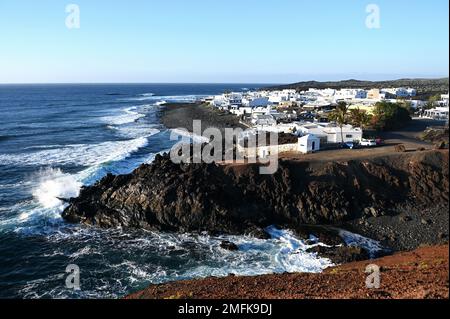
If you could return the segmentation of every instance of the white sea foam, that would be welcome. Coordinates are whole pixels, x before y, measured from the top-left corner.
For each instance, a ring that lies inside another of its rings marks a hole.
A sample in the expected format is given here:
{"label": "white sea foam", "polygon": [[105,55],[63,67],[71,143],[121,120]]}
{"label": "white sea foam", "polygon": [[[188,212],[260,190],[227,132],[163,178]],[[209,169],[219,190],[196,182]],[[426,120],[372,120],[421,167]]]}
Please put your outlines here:
{"label": "white sea foam", "polygon": [[135,106],[124,109],[120,113],[113,116],[107,116],[102,118],[103,122],[109,123],[108,128],[115,131],[122,137],[133,139],[144,137],[149,137],[156,134],[161,131],[157,128],[161,125],[155,124],[151,124],[141,121],[138,122],[138,120],[145,117],[152,109],[156,109],[154,105],[149,104],[147,105]]}
{"label": "white sea foam", "polygon": [[123,110],[121,111],[124,112],[117,115],[107,116],[102,118],[103,121],[110,124],[115,125],[122,125],[135,122],[139,119],[145,117],[145,114],[140,113],[136,111],[138,107],[130,107]]}
{"label": "white sea foam", "polygon": [[44,208],[54,208],[62,205],[62,201],[58,198],[70,198],[78,196],[82,183],[76,179],[73,175],[63,173],[60,169],[48,168],[40,171],[37,178],[39,182],[37,187],[33,190],[33,195]]}
{"label": "white sea foam", "polygon": [[165,104],[168,102],[164,100],[160,101],[159,101],[154,104],[160,106]]}
{"label": "white sea foam", "polygon": [[386,249],[377,241],[363,236],[358,234],[352,233],[348,231],[343,230],[339,230],[339,235],[344,241],[347,245],[352,246],[360,247],[366,249],[369,253],[371,258],[374,258],[376,254]]}
{"label": "white sea foam", "polygon": [[153,135],[158,134],[161,130],[155,127],[158,125],[154,125],[150,124],[149,125],[129,126],[108,126],[109,129],[116,131],[119,136],[132,139],[135,139],[141,137],[149,137]]}
{"label": "white sea foam", "polygon": [[[273,236],[267,240],[244,236],[217,236],[139,231],[134,232],[117,229],[106,230],[72,226],[64,226],[57,231],[49,232],[46,236],[47,240],[55,245],[54,250],[46,253],[50,256],[66,256],[76,263],[101,262],[105,267],[84,268],[84,287],[77,297],[113,298],[122,296],[146,284],[159,283],[176,280],[200,278],[211,276],[226,276],[232,273],[238,275],[256,275],[287,272],[319,272],[332,265],[330,260],[318,257],[317,254],[305,252],[315,245],[309,245],[294,236],[292,232],[270,227],[266,230]],[[70,297],[69,292],[57,285],[57,279],[50,275],[46,280],[29,282],[20,290],[25,298],[33,298],[37,296],[60,297]],[[228,240],[237,244],[240,250],[231,252],[219,247],[223,240]],[[47,285],[54,281],[55,285],[50,284],[51,290]],[[60,247],[68,247],[62,251]]]}
{"label": "white sea foam", "polygon": [[154,101],[154,103],[165,101],[171,103],[184,102],[188,103],[190,102],[194,102],[201,98],[206,97],[208,96],[206,95],[175,95],[161,96],[157,96],[153,95],[147,96],[139,95],[141,96],[131,98],[123,99],[121,100],[128,101]]}
{"label": "white sea foam", "polygon": [[[130,154],[147,145],[148,140],[145,136],[134,140],[104,143],[91,145],[70,145],[56,149],[44,150],[32,153],[12,154],[0,154],[0,159],[3,164],[9,164],[25,166],[29,165],[46,167],[28,178],[24,183],[33,195],[34,200],[20,202],[13,206],[8,207],[7,214],[3,214],[0,224],[1,228],[13,228],[16,233],[41,235],[50,232],[58,231],[61,221],[61,213],[67,204],[59,199],[64,198],[69,198],[78,196],[81,186],[91,184],[109,172],[117,174],[129,173],[140,164],[133,161],[124,161]],[[88,167],[76,174],[68,174],[60,168],[52,168],[52,166],[68,165],[69,164]]]}
{"label": "white sea foam", "polygon": [[116,161],[125,158],[131,153],[146,145],[149,140],[145,137],[142,137],[126,141],[106,142],[98,144],[90,144],[68,145],[61,148],[45,150],[35,152],[15,154],[0,154],[0,162],[5,165],[49,166],[60,165],[69,165],[67,164],[86,166],[91,166],[112,161]]}
{"label": "white sea foam", "polygon": [[333,263],[328,258],[319,258],[316,254],[307,252],[307,250],[316,246],[324,245],[320,243],[312,244],[308,244],[304,241],[297,238],[291,231],[281,230],[272,226],[265,229],[272,237],[272,238],[280,242],[280,249],[274,256],[279,268],[278,271],[281,272],[285,271],[290,272],[320,272],[324,269],[333,266]]}

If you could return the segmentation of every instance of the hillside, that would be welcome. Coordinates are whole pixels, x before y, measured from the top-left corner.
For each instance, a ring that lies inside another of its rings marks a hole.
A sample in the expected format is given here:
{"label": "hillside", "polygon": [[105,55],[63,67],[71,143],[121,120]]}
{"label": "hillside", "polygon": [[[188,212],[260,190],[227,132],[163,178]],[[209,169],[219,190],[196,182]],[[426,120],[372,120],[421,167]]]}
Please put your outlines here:
{"label": "hillside", "polygon": [[400,87],[411,87],[417,89],[418,94],[443,94],[448,92],[449,88],[449,78],[442,78],[438,79],[403,79],[388,81],[362,81],[353,79],[341,81],[329,81],[325,82],[311,81],[300,82],[296,83],[266,88],[270,90],[281,89],[295,89],[299,91],[306,90],[310,88],[322,89],[329,88],[335,89],[350,88],[372,89],[373,88]]}

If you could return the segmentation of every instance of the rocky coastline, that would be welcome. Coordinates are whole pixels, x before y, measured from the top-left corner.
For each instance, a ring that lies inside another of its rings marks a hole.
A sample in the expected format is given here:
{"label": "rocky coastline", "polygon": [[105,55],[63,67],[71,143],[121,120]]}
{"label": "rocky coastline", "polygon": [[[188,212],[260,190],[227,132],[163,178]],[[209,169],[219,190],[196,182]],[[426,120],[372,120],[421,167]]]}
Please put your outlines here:
{"label": "rocky coastline", "polygon": [[[331,247],[321,247],[311,251],[340,264],[360,261],[397,251],[413,250],[424,245],[438,245],[448,243],[448,224],[449,183],[448,178],[449,156],[448,150],[419,150],[402,153],[394,152],[377,156],[344,160],[328,159],[299,161],[285,158],[280,158],[278,171],[272,175],[259,175],[259,164],[236,165],[219,163],[205,164],[174,164],[168,154],[157,155],[153,164],[143,164],[131,174],[118,176],[108,175],[90,187],[82,188],[79,197],[70,199],[62,215],[66,221],[104,228],[136,228],[168,232],[247,235],[265,239],[270,237],[264,228],[272,225],[293,231],[301,238],[308,239],[312,235]],[[192,132],[192,119],[201,119],[203,125],[222,128],[239,125],[238,121],[214,110],[193,104],[169,105],[162,109],[161,122],[168,128],[184,127]],[[379,241],[385,249],[373,257],[366,249],[345,244],[337,229],[347,230]],[[222,242],[222,248],[233,251],[238,247],[230,242]]]}
{"label": "rocky coastline", "polygon": [[[215,234],[246,234],[264,237],[264,228],[275,224],[304,234],[305,225],[326,225],[341,226],[347,223],[386,216],[397,216],[404,213],[403,208],[412,207],[419,209],[448,206],[448,151],[430,151],[399,154],[367,160],[354,160],[343,162],[308,163],[283,160],[279,162],[279,169],[274,175],[260,175],[257,164],[240,166],[209,164],[174,164],[168,154],[158,155],[151,165],[142,165],[131,174],[118,176],[109,175],[92,186],[83,188],[78,198],[71,199],[68,207],[63,213],[63,218],[70,222],[107,228],[114,227],[154,229],[159,231],[196,232],[206,231]],[[416,236],[423,237],[425,226],[431,229],[432,222],[417,230]],[[443,229],[428,241],[435,243]],[[433,221],[434,216],[428,218]],[[444,234],[441,239],[449,235]]]}
{"label": "rocky coastline", "polygon": [[[442,246],[423,247],[411,252],[398,253],[393,255],[370,261],[355,262],[327,269],[323,273],[317,274],[300,273],[296,274],[273,274],[251,277],[242,277],[231,275],[224,278],[207,278],[196,280],[180,281],[150,286],[142,290],[129,295],[125,299],[273,299],[449,299],[448,281],[449,277],[448,269],[449,265],[448,261],[449,245]],[[380,267],[381,287],[369,290],[366,285],[366,268],[370,262]]]}

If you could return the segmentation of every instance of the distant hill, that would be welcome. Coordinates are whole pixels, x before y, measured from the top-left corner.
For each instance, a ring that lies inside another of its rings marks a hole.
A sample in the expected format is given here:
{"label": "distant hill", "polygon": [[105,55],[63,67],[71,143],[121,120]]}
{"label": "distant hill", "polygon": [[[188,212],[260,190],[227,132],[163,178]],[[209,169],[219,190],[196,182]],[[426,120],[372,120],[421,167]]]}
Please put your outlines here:
{"label": "distant hill", "polygon": [[449,78],[441,78],[437,79],[403,79],[387,81],[362,81],[353,79],[340,81],[329,81],[325,82],[311,81],[300,82],[291,84],[265,88],[270,90],[283,89],[295,89],[298,91],[306,90],[310,88],[322,89],[329,88],[333,89],[352,88],[370,89],[375,88],[404,87],[411,87],[416,89],[419,95],[443,94],[448,92],[449,88]]}

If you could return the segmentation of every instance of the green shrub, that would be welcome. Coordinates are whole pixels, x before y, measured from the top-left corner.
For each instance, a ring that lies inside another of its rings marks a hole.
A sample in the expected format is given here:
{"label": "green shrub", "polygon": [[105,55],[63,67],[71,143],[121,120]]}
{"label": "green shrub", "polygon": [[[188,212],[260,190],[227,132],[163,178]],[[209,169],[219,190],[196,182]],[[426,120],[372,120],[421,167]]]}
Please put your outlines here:
{"label": "green shrub", "polygon": [[400,128],[404,126],[410,122],[411,118],[408,109],[400,104],[396,103],[392,103],[383,101],[376,103],[374,112],[371,123],[373,127],[379,130],[392,130]]}

